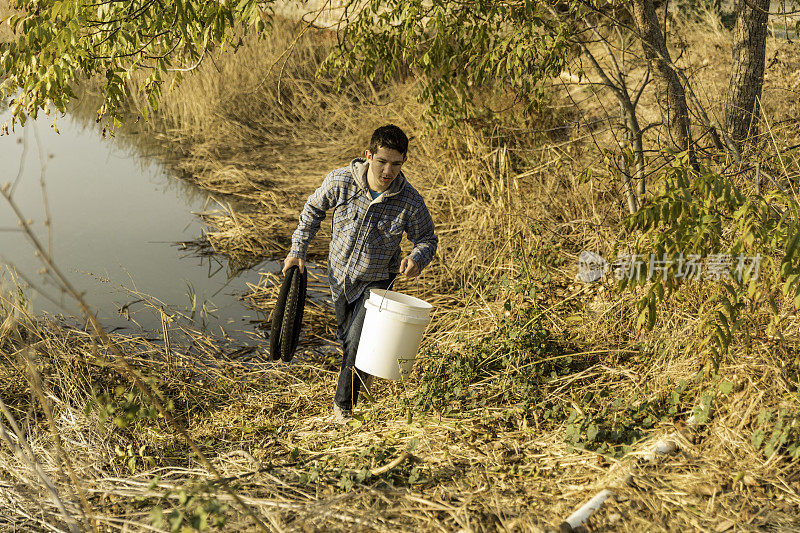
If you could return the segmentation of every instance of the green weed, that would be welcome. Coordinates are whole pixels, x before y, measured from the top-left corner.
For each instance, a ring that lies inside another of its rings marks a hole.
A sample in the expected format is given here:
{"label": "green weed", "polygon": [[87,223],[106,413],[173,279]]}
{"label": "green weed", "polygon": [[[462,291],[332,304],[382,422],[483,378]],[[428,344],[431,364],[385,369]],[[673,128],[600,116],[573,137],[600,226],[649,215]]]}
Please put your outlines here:
{"label": "green weed", "polygon": [[767,459],[776,453],[784,453],[794,460],[800,459],[800,411],[796,410],[781,409],[777,410],[766,409],[760,412],[757,418],[756,427],[751,437],[751,442],[755,448],[761,451]]}
{"label": "green weed", "polygon": [[207,531],[213,528],[219,530],[223,529],[227,521],[226,513],[229,508],[226,504],[220,501],[209,493],[209,488],[204,485],[190,486],[171,491],[167,491],[164,495],[164,499],[173,497],[177,499],[178,505],[166,514],[162,504],[154,506],[150,514],[151,521],[154,527],[166,529],[172,532],[183,531]]}
{"label": "green weed", "polygon": [[515,301],[510,298],[505,301],[503,308],[509,315],[503,317],[494,331],[490,331],[477,340],[465,341],[462,336],[457,349],[432,346],[423,353],[423,360],[427,361],[422,372],[419,386],[412,401],[418,407],[424,410],[438,409],[450,411],[460,409],[468,410],[482,407],[535,402],[541,395],[541,383],[547,376],[563,374],[572,362],[570,358],[552,358],[558,351],[548,331],[542,324],[542,312],[533,304],[513,314]]}

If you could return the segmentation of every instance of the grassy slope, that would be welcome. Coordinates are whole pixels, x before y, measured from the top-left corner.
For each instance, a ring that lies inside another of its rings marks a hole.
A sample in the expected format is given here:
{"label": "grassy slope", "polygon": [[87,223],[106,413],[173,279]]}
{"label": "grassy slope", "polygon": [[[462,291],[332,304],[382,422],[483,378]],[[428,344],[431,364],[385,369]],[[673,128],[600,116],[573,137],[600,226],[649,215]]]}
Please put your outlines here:
{"label": "grassy slope", "polygon": [[[301,204],[328,171],[361,153],[369,130],[389,120],[416,134],[406,172],[433,210],[441,240],[439,257],[420,280],[402,284],[399,289],[435,302],[437,311],[413,381],[378,385],[376,403],[363,406],[357,426],[339,431],[329,420],[337,364],[322,351],[309,346],[308,363],[282,366],[219,352],[212,342],[198,337],[193,346],[176,347],[171,365],[144,339],[118,340],[175,404],[174,413],[247,501],[273,529],[466,530],[538,530],[554,526],[599,489],[618,485],[615,498],[592,520],[593,527],[619,530],[796,529],[800,487],[796,463],[779,452],[767,457],[750,440],[755,431],[776,425],[757,418],[765,408],[797,410],[797,352],[792,342],[778,344],[761,337],[748,352],[737,348],[722,365],[719,382],[711,378],[701,347],[698,312],[708,293],[692,286],[676,294],[652,332],[637,332],[632,295],[572,283],[578,252],[594,248],[609,256],[623,214],[611,181],[582,184],[575,177],[598,157],[595,146],[609,143],[604,128],[562,127],[536,135],[519,135],[512,116],[489,134],[468,129],[451,138],[424,129],[414,80],[383,87],[355,84],[343,95],[332,94],[327,80],[313,80],[314,68],[331,42],[326,35],[308,33],[283,66],[269,70],[296,29],[280,26],[269,43],[245,43],[236,53],[208,62],[165,101],[153,130],[173,151],[172,165],[187,178],[225,199],[239,200],[235,213],[211,215],[208,245],[246,265],[255,255],[281,257]],[[52,400],[57,426],[97,518],[111,529],[145,522],[152,506],[228,518],[226,530],[254,528],[217,487],[203,484],[204,475],[180,438],[158,418],[150,419],[122,378],[112,377],[87,336],[20,317],[0,333],[8,363],[2,396],[17,416],[43,428],[43,413],[31,408],[24,362],[15,349],[34,343]],[[718,114],[729,54],[726,33],[698,26],[680,32],[687,46],[682,61],[695,76],[697,94]],[[797,115],[796,102],[780,98],[785,89],[798,90],[791,70],[797,59],[787,47],[775,47],[763,103],[774,122]],[[680,435],[681,453],[655,462],[638,461],[651,439],[677,430],[704,394],[715,394],[708,423]],[[108,406],[134,413],[125,429],[100,422],[98,409],[83,415],[92,384],[108,392]],[[554,87],[552,104],[527,131],[571,124],[579,118],[562,90]],[[331,339],[331,312],[312,308],[307,330]],[[33,431],[32,445],[50,470],[59,461],[43,431]],[[603,95],[583,103],[584,120],[589,124],[613,104]],[[252,292],[252,303],[268,311],[274,298],[274,277]],[[30,469],[16,456],[4,453],[0,467],[20,481]],[[9,490],[9,502],[22,510],[37,485],[21,483]],[[70,481],[54,473],[63,496],[71,499]],[[324,258],[326,231],[318,237],[313,257]],[[791,121],[780,129],[781,142],[795,139]],[[643,99],[643,116],[656,116],[652,103]],[[572,98],[591,96],[585,89],[570,89]],[[8,521],[31,526],[17,513]],[[52,509],[42,520],[58,523]]]}

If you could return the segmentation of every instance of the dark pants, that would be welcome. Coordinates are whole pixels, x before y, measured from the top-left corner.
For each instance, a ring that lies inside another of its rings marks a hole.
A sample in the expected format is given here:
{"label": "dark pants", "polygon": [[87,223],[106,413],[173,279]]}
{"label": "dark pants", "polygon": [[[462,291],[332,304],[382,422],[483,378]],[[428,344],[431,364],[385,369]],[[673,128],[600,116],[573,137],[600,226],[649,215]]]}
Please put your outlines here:
{"label": "dark pants", "polygon": [[334,401],[341,409],[350,410],[356,405],[361,384],[367,374],[355,369],[354,365],[366,311],[364,305],[369,296],[370,289],[387,289],[391,284],[391,279],[370,283],[360,297],[348,304],[343,295],[334,304],[337,323],[337,338],[341,345],[343,352],[342,363],[338,380]]}

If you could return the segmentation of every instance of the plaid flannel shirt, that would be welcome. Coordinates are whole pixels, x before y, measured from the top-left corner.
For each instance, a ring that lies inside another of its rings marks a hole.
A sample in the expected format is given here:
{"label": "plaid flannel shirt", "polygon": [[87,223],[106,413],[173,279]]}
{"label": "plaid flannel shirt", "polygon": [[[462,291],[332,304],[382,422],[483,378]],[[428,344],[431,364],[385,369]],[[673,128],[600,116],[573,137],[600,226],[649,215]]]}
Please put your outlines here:
{"label": "plaid flannel shirt", "polygon": [[389,278],[398,273],[401,260],[400,244],[404,232],[415,246],[409,256],[422,269],[430,263],[436,251],[438,242],[431,216],[421,196],[401,172],[386,191],[373,201],[366,182],[367,161],[360,158],[352,161],[350,165],[333,171],[325,178],[322,184],[308,199],[300,215],[298,227],[293,234],[290,255],[305,260],[309,243],[316,234],[328,210],[334,209],[332,233],[328,261],[329,281],[334,302],[343,295],[350,304],[359,297],[368,283]]}

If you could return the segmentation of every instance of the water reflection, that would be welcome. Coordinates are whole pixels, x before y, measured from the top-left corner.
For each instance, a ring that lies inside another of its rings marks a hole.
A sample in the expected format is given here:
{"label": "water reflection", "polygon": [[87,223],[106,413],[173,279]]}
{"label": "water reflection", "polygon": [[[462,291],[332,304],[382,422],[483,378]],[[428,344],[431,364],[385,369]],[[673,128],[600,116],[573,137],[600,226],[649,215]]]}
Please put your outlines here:
{"label": "water reflection", "polygon": [[[168,316],[183,312],[199,329],[203,326],[219,334],[221,326],[227,334],[239,340],[252,339],[252,314],[241,305],[236,296],[247,291],[246,283],[259,281],[254,270],[228,280],[225,268],[180,251],[172,243],[194,239],[203,231],[192,211],[202,210],[209,199],[202,191],[168,175],[163,165],[152,157],[141,157],[142,143],[129,133],[104,140],[94,122],[69,116],[58,119],[59,135],[50,126],[52,119],[43,115],[0,139],[1,183],[15,182],[14,199],[26,217],[33,219],[34,230],[43,243],[52,242],[53,257],[74,285],[85,291],[88,303],[97,310],[102,322],[110,327],[159,329],[162,324],[162,307]],[[0,255],[22,275],[38,284],[44,280],[37,273],[41,266],[25,236],[17,231],[17,220],[7,205],[1,204],[0,217]],[[60,306],[29,289],[28,294],[34,312],[62,313]],[[43,290],[74,313],[74,307],[50,285]],[[0,124],[10,118],[7,110],[0,114]]]}

